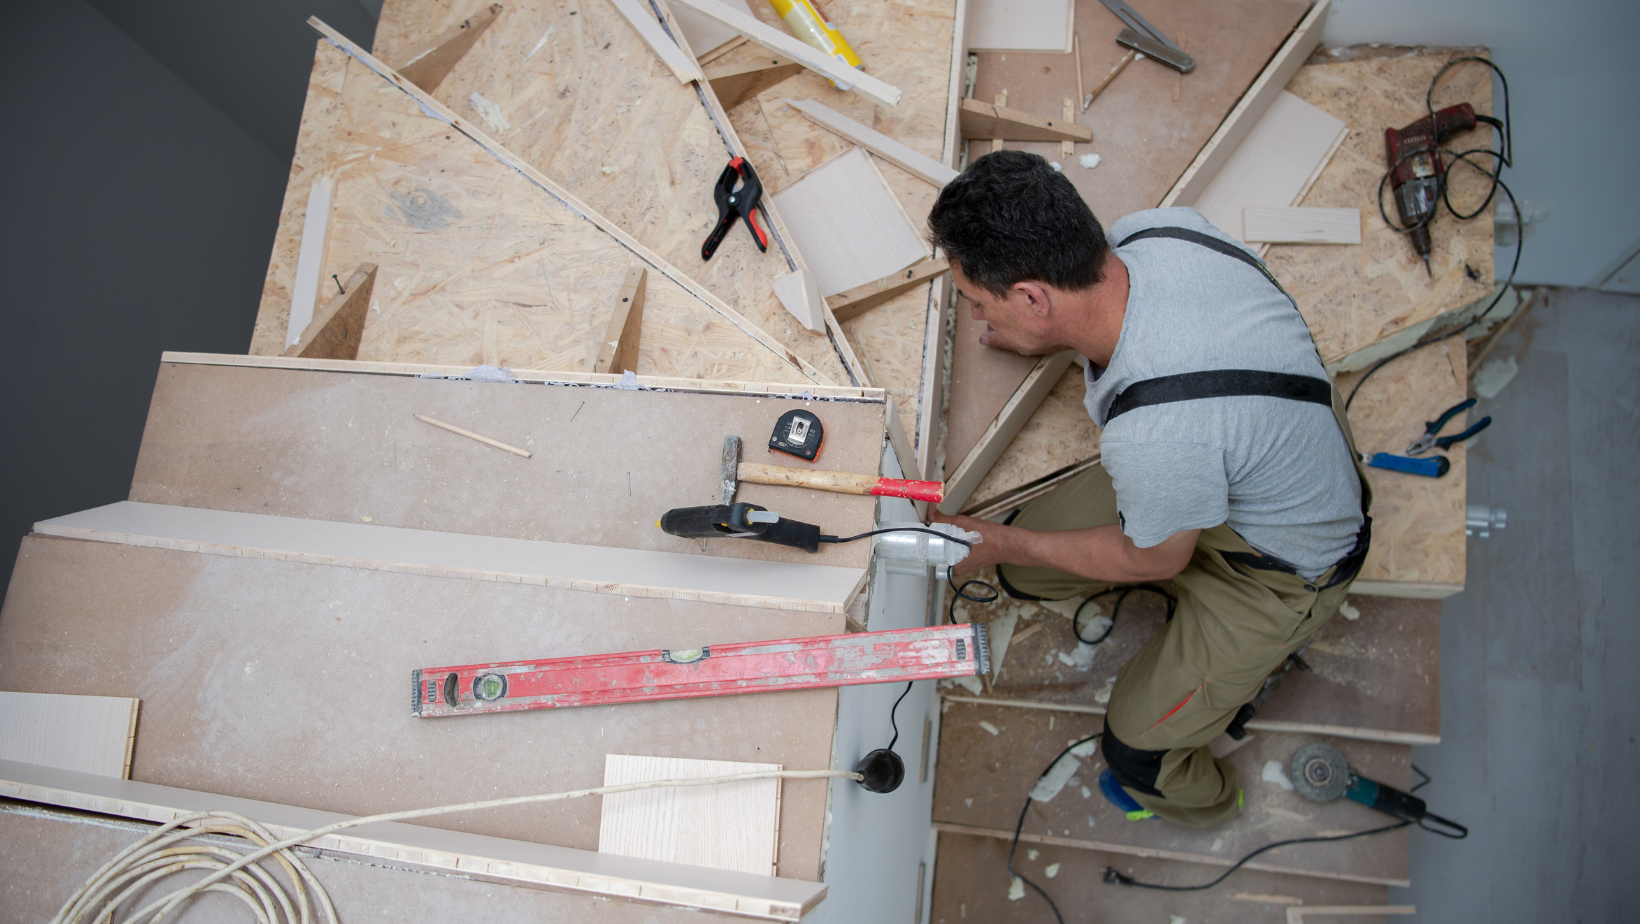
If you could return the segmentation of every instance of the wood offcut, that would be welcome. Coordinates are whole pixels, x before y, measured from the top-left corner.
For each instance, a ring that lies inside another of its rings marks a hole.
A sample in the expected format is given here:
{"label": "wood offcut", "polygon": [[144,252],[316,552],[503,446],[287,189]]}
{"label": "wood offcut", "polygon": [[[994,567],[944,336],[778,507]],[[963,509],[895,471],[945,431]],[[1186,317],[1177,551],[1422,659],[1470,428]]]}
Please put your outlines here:
{"label": "wood offcut", "polygon": [[404,78],[429,93],[433,93],[459,62],[503,11],[503,4],[496,3],[489,6],[437,37],[430,46],[404,63],[397,69]]}
{"label": "wood offcut", "polygon": [[594,373],[621,374],[627,372],[637,373],[638,368],[638,350],[641,338],[642,318],[647,276],[647,269],[637,268],[629,271],[620,291],[594,367]]}
{"label": "wood offcut", "polygon": [[343,290],[332,298],[307,327],[299,340],[285,351],[284,356],[316,359],[351,360],[357,359],[374,290],[378,267],[372,263],[364,263],[352,274]]}

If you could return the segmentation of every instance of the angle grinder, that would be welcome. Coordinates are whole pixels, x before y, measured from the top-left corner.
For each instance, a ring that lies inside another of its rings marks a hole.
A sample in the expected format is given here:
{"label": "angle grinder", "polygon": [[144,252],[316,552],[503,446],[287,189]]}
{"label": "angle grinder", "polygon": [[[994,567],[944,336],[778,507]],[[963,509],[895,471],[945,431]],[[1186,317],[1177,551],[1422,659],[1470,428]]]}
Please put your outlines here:
{"label": "angle grinder", "polygon": [[1362,776],[1349,767],[1345,758],[1338,750],[1322,743],[1313,743],[1298,750],[1291,759],[1289,774],[1295,789],[1306,798],[1319,802],[1329,802],[1344,797],[1373,809],[1446,836],[1459,839],[1467,837],[1468,829],[1460,824],[1428,812],[1425,801],[1410,794]]}

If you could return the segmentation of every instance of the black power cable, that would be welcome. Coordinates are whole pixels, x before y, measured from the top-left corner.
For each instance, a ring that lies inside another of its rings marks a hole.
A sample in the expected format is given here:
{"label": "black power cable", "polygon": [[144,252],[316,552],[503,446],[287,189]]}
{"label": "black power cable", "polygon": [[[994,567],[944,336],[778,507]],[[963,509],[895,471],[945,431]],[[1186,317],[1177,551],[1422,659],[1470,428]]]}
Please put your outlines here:
{"label": "black power cable", "polygon": [[1399,829],[1412,824],[1407,821],[1401,821],[1390,825],[1342,835],[1322,836],[1284,840],[1268,844],[1245,855],[1220,876],[1204,884],[1185,886],[1176,886],[1142,882],[1129,877],[1112,867],[1107,867],[1104,874],[1105,883],[1164,891],[1197,891],[1209,889],[1221,883],[1248,862],[1266,852],[1280,847],[1304,843],[1316,843],[1349,840]]}
{"label": "black power cable", "polygon": [[[1500,148],[1475,148],[1460,152],[1443,148],[1439,150],[1450,158],[1454,167],[1460,161],[1491,179],[1485,198],[1477,208],[1465,214],[1450,202],[1449,168],[1439,179],[1440,199],[1457,220],[1469,220],[1480,216],[1493,201],[1500,188],[1510,202],[1518,223],[1520,219],[1519,205],[1509,188],[1501,179],[1502,168],[1512,167],[1513,152],[1508,83],[1505,75],[1493,62],[1481,56],[1463,56],[1449,61],[1432,79],[1426,94],[1426,106],[1433,136],[1435,127],[1433,93],[1441,78],[1454,67],[1466,62],[1477,62],[1485,65],[1498,76],[1503,92],[1503,120],[1478,115],[1476,119],[1492,126],[1502,134]],[[1509,275],[1491,303],[1458,331],[1440,331],[1437,336],[1425,338],[1376,362],[1357,380],[1346,401],[1346,411],[1366,381],[1381,368],[1396,359],[1457,333],[1466,332],[1489,316],[1512,284],[1518,270],[1523,247],[1523,233],[1517,231],[1515,252]],[[1380,182],[1378,207],[1382,218],[1389,227],[1400,232],[1409,232],[1432,221],[1436,210],[1417,223],[1402,228],[1389,218],[1383,202],[1384,187],[1401,163],[1396,163],[1386,171]],[[1471,159],[1474,155],[1494,158],[1494,166],[1491,170]],[[1402,160],[1427,152],[1420,150],[1405,155]]]}

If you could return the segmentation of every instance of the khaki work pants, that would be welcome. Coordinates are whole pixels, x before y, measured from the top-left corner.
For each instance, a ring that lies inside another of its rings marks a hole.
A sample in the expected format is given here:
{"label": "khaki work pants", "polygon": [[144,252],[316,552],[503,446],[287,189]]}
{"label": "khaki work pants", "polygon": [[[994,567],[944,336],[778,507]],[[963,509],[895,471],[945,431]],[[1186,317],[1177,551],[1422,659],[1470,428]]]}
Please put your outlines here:
{"label": "khaki work pants", "polygon": [[[1325,624],[1345,599],[1351,580],[1327,588],[1336,567],[1313,582],[1297,575],[1255,568],[1225,559],[1224,553],[1257,553],[1226,524],[1202,531],[1190,562],[1172,581],[1179,599],[1173,617],[1118,673],[1107,709],[1106,732],[1118,742],[1105,741],[1102,751],[1134,800],[1165,820],[1204,828],[1230,819],[1240,811],[1242,799],[1238,774],[1228,762],[1213,757],[1206,745],[1227,728],[1242,705],[1256,697],[1265,678]],[[1013,525],[1039,530],[1081,529],[1118,522],[1116,496],[1109,475],[1097,465],[1026,504],[1012,520]],[[1004,565],[999,569],[1007,586],[1049,600],[1084,596],[1104,584],[1051,569]],[[1130,761],[1114,767],[1119,753],[1148,763],[1145,784],[1153,793],[1135,789]],[[1343,423],[1345,437],[1354,453],[1353,437]],[[1341,410],[1335,390],[1334,413]]]}

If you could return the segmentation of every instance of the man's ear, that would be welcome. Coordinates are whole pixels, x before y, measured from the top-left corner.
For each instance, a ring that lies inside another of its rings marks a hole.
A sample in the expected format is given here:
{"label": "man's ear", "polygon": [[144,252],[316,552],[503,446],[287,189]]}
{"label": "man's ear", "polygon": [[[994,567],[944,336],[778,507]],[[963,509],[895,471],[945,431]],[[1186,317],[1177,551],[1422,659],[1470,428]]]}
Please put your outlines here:
{"label": "man's ear", "polygon": [[1050,309],[1050,297],[1046,288],[1035,281],[1026,280],[1015,283],[1011,290],[1018,296],[1022,296],[1025,300],[1025,307],[1035,316],[1039,318],[1046,318]]}

